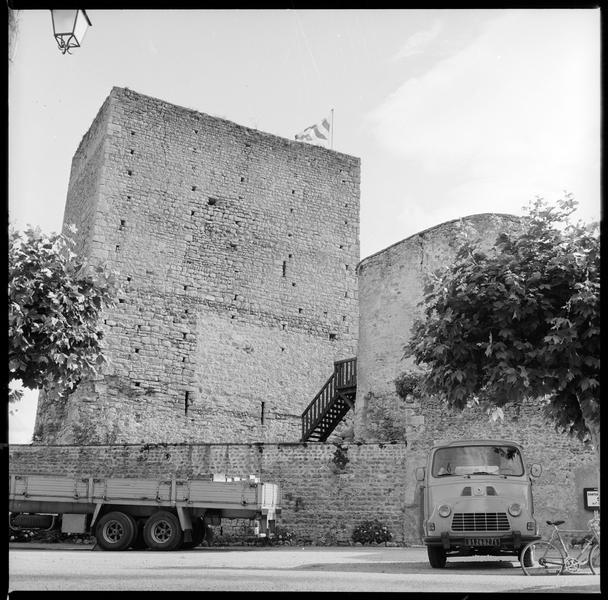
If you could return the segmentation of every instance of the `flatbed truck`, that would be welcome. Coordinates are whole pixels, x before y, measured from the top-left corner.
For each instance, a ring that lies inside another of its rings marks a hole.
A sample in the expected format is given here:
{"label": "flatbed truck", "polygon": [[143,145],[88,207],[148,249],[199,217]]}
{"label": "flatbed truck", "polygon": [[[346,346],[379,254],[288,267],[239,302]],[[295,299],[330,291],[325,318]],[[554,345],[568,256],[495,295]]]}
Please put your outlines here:
{"label": "flatbed truck", "polygon": [[95,536],[98,547],[104,550],[150,549],[168,551],[195,547],[202,542],[208,526],[221,524],[221,519],[248,519],[254,521],[256,535],[260,537],[272,537],[277,517],[280,513],[280,490],[278,484],[264,483],[254,476],[242,479],[218,480],[187,478],[133,478],[37,475],[13,473],[9,475],[9,526],[14,529],[43,529],[60,528],[63,533],[88,533]]}

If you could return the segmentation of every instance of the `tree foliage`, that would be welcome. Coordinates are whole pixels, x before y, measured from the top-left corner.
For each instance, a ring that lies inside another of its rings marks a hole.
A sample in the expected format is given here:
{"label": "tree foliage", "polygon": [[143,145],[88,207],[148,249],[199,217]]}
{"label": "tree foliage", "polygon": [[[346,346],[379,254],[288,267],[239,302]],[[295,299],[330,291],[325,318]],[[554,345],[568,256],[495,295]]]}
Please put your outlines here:
{"label": "tree foliage", "polygon": [[572,197],[567,195],[552,206],[540,198],[531,203],[518,231],[502,233],[488,252],[483,251],[477,242],[465,238],[453,264],[430,276],[425,289],[423,317],[414,323],[406,354],[424,368],[421,386],[424,392],[437,395],[460,410],[474,401],[499,410],[505,403],[519,400],[523,397],[537,398],[558,429],[587,440],[590,434],[599,452],[599,413],[600,317],[599,311],[600,267],[599,228],[597,224],[572,223],[570,216],[577,206]]}
{"label": "tree foliage", "polygon": [[410,397],[420,397],[420,391],[421,375],[415,371],[409,370],[400,374],[395,380],[395,387],[397,395],[402,399],[406,400]]}
{"label": "tree foliage", "polygon": [[[86,373],[94,373],[96,368],[104,362],[101,343],[103,334],[97,323],[102,307],[112,305],[116,289],[114,275],[102,267],[93,267],[77,257],[73,250],[73,240],[61,234],[48,234],[29,227],[22,232],[11,227],[9,234],[9,382],[20,381],[24,387],[31,389],[48,388],[52,387],[62,392],[72,390]],[[19,400],[21,391],[16,389],[9,394],[9,401]]]}

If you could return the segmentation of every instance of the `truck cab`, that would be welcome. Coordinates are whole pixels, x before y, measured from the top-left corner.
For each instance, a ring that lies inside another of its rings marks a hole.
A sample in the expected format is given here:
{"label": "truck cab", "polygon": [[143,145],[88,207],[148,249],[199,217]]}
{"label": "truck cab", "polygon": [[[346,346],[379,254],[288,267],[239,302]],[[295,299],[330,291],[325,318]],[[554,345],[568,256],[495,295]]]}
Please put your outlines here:
{"label": "truck cab", "polygon": [[488,555],[518,555],[521,548],[528,542],[540,538],[538,525],[534,517],[532,490],[532,478],[540,475],[541,467],[537,464],[526,467],[522,447],[515,442],[499,440],[463,440],[437,445],[430,450],[426,466],[416,468],[416,477],[420,485],[422,539],[427,548],[430,565],[434,568],[443,568],[449,556]]}

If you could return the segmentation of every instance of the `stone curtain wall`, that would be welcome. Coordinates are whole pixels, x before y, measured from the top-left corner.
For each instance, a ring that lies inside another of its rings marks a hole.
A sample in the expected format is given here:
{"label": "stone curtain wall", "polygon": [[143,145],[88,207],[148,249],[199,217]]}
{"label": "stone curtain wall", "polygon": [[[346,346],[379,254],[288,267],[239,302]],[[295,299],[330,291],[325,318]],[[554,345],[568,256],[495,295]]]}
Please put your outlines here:
{"label": "stone curtain wall", "polygon": [[358,311],[356,265],[359,259],[359,159],[326,149],[281,138],[124,89],[114,87],[74,156],[63,224],[76,223],[80,250],[94,262],[107,264],[118,271],[122,289],[115,308],[106,312],[103,319],[109,364],[102,378],[83,382],[66,402],[40,395],[35,441],[51,443],[299,441],[301,413],[331,374],[334,361],[357,355]]}
{"label": "stone curtain wall", "polygon": [[[413,473],[407,465],[405,445],[359,445],[295,444],[185,444],[90,446],[10,446],[10,472],[24,474],[86,475],[124,477],[193,477],[208,478],[215,473],[241,477],[255,474],[265,481],[280,484],[283,498],[279,525],[295,533],[298,540],[316,543],[348,543],[355,526],[364,520],[378,518],[388,525],[398,542],[416,534],[416,509],[411,507],[414,479]],[[230,521],[224,521],[224,528],[230,527]]]}
{"label": "stone curtain wall", "polygon": [[[424,465],[429,442],[417,442],[410,446],[403,444],[197,444],[164,444],[93,446],[10,446],[10,473],[113,477],[181,477],[208,478],[214,473],[243,477],[254,473],[264,481],[280,484],[282,493],[282,512],[278,524],[294,534],[298,543],[331,544],[348,544],[355,527],[364,520],[378,519],[388,526],[397,544],[420,544],[418,529],[419,508],[416,495],[415,467]],[[542,525],[547,518],[564,517],[570,526],[583,526],[590,515],[582,510],[582,494],[577,487],[588,483],[588,474],[582,466],[588,457],[584,452],[579,455],[571,454],[569,445],[561,437],[561,443],[554,440],[546,447],[545,436],[531,430],[528,438],[522,440],[527,448],[527,462],[542,462],[545,470],[534,486],[536,517]],[[225,531],[241,523],[225,520],[222,524]],[[452,418],[446,423],[457,431],[459,418]]]}
{"label": "stone curtain wall", "polygon": [[482,214],[447,222],[410,237],[361,261],[358,267],[359,283],[360,321],[358,359],[358,381],[356,405],[355,431],[357,439],[369,441],[395,439],[412,441],[423,431],[424,415],[417,404],[405,406],[396,394],[394,382],[397,376],[412,367],[413,361],[403,359],[403,349],[409,338],[413,321],[422,313],[418,304],[423,298],[424,276],[452,261],[458,248],[457,235],[463,225],[470,236],[481,238],[485,247],[492,245],[500,231],[517,227],[520,219],[510,215]]}

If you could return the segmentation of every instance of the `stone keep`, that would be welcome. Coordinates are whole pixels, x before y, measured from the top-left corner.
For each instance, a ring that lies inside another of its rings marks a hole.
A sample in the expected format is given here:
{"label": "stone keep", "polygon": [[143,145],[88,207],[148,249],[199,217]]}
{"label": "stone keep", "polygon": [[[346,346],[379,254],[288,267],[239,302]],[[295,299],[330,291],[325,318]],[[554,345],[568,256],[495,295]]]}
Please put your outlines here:
{"label": "stone keep", "polygon": [[102,317],[108,363],[101,377],[83,381],[65,402],[41,393],[34,438],[44,443],[103,443],[150,442],[297,441],[300,436],[300,415],[333,371],[333,361],[355,356],[358,335],[357,264],[359,257],[359,159],[327,149],[281,138],[121,88],[113,88],[73,157],[63,228],[75,224],[78,251],[95,264],[105,263],[118,272],[121,289],[114,308],[107,309]]}

